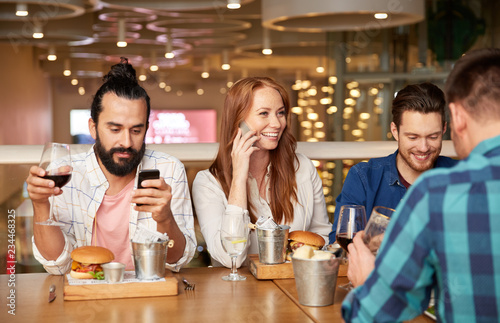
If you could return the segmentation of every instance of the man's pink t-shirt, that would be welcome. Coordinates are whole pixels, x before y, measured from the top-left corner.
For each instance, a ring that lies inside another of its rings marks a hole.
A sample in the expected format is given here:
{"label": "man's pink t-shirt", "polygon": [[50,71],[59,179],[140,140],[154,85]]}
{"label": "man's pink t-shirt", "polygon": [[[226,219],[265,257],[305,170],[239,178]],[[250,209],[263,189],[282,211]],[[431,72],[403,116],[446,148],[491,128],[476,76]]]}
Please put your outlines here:
{"label": "man's pink t-shirt", "polygon": [[92,236],[92,245],[102,246],[112,251],[115,257],[114,261],[122,263],[126,265],[126,270],[133,270],[134,268],[130,246],[129,229],[129,222],[131,202],[131,194],[134,184],[134,179],[117,194],[112,196],[105,195],[105,196],[97,212],[94,225],[94,230]]}

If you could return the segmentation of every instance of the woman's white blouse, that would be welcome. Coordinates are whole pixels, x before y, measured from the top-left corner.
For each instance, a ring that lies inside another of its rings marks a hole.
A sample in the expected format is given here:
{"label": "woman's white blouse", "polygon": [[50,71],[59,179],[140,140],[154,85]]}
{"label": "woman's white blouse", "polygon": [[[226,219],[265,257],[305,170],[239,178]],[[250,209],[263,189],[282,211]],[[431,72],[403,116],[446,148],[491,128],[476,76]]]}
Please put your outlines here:
{"label": "woman's white blouse", "polygon": [[[231,267],[231,260],[224,250],[220,241],[219,232],[223,213],[244,214],[248,216],[248,211],[233,205],[229,205],[221,186],[213,175],[207,169],[198,173],[193,183],[192,190],[192,196],[196,214],[205,240],[214,265],[221,264],[227,267]],[[323,191],[322,182],[313,164],[305,155],[297,153],[300,166],[296,173],[298,203],[294,204],[294,219],[290,226],[290,231],[302,230],[314,232],[322,236],[326,243],[332,227],[327,214]],[[256,208],[256,216],[272,216],[270,207],[266,201],[260,197],[256,179],[249,176],[248,180],[251,198]],[[237,259],[237,268],[246,260],[248,254],[258,254],[257,236],[255,230],[251,230],[249,242],[246,249]],[[269,181],[267,181],[267,192],[269,192]]]}

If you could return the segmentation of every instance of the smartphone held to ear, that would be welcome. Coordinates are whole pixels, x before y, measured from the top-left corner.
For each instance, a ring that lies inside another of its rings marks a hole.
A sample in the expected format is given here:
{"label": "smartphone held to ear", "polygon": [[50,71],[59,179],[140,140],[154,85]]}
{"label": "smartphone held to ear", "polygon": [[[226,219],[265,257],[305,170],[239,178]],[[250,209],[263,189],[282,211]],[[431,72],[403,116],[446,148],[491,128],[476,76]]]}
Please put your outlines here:
{"label": "smartphone held to ear", "polygon": [[[245,121],[242,121],[239,125],[239,126],[242,131],[242,136],[243,136],[250,131],[252,130],[248,127],[248,126]],[[256,144],[254,143],[256,142],[252,143],[252,147]],[[252,137],[252,138],[256,136],[255,135],[253,136]]]}
{"label": "smartphone held to ear", "polygon": [[245,121],[242,121],[239,126],[242,131],[242,136],[246,134],[247,132],[251,131],[249,127],[248,126]]}
{"label": "smartphone held to ear", "polygon": [[[137,184],[138,189],[144,188],[142,185],[143,180],[159,179],[160,175],[160,173],[158,169],[146,169],[148,170],[143,170],[139,171],[138,180],[138,186]],[[135,204],[138,206],[142,206],[144,204]]]}

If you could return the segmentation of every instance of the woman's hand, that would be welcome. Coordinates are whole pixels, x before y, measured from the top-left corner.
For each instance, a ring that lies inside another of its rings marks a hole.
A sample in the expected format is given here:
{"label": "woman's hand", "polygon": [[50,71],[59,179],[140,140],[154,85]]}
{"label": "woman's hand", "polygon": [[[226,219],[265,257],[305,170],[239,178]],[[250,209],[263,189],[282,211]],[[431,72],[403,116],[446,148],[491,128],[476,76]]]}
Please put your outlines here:
{"label": "woman's hand", "polygon": [[249,171],[249,165],[250,157],[253,152],[260,150],[260,149],[252,145],[261,138],[255,135],[255,131],[250,131],[243,135],[241,129],[239,129],[233,142],[233,146],[231,154],[232,160],[233,174],[230,191],[228,197],[228,204],[239,206],[243,209],[247,210],[247,190],[246,188]]}
{"label": "woman's hand", "polygon": [[238,128],[238,131],[234,140],[231,155],[232,159],[233,175],[233,179],[243,177],[245,181],[245,184],[248,177],[249,167],[249,163],[250,157],[254,151],[261,150],[253,145],[261,138],[258,136],[256,136],[256,132],[252,130],[248,131],[246,134],[242,135],[242,130]]}

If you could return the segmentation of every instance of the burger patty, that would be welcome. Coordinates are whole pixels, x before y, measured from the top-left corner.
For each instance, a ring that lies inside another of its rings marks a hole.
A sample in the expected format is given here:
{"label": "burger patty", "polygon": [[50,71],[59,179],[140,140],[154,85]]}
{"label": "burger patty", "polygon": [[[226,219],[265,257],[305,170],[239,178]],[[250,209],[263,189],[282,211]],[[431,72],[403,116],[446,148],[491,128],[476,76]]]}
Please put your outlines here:
{"label": "burger patty", "polygon": [[[294,251],[300,247],[306,245],[305,243],[296,241],[290,241],[290,250],[293,251]],[[316,250],[320,248],[319,247],[308,245],[310,246],[314,249]]]}
{"label": "burger patty", "polygon": [[91,272],[89,271],[96,272],[103,271],[101,266],[98,264],[83,264],[76,261],[73,261],[72,264],[72,270],[78,272]]}
{"label": "burger patty", "polygon": [[291,241],[290,244],[290,248],[293,252],[294,251],[300,247],[306,244],[303,244],[305,243],[295,241]]}

